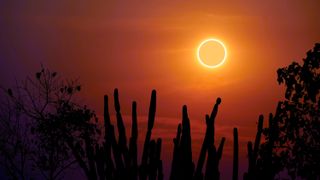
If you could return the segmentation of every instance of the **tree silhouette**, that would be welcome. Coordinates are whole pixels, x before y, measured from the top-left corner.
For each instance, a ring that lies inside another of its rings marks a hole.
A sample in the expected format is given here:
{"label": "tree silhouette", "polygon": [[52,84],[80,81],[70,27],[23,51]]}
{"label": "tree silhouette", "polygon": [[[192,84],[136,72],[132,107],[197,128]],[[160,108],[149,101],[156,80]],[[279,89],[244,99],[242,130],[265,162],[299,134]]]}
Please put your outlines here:
{"label": "tree silhouette", "polygon": [[[58,77],[56,72],[52,72],[47,69],[43,68],[36,73],[34,78],[27,77],[23,82],[17,83],[14,89],[5,90],[4,100],[1,104],[1,143],[0,149],[1,157],[4,158],[3,165],[13,179],[22,179],[41,176],[44,179],[58,179],[62,177],[66,169],[76,163],[71,151],[66,140],[68,138],[80,141],[85,132],[83,129],[87,130],[90,137],[95,136],[97,128],[91,121],[95,116],[94,112],[75,103],[74,96],[81,88],[76,81],[67,81]],[[94,137],[89,141],[94,142]],[[32,172],[27,175],[26,171]]]}
{"label": "tree silhouette", "polygon": [[[270,115],[269,127],[264,130],[264,134],[266,137],[266,142],[262,144],[260,152],[260,165],[265,174],[275,174],[285,169],[287,170],[289,175],[294,179],[298,177],[309,179],[320,179],[320,90],[320,44],[315,44],[314,48],[307,52],[307,57],[303,61],[303,65],[294,62],[287,67],[281,68],[277,71],[279,84],[285,84],[286,88],[285,95],[285,100],[279,102],[275,116]],[[270,165],[272,163],[272,169]]]}
{"label": "tree silhouette", "polygon": [[10,101],[2,96],[2,100],[0,104],[0,160],[0,164],[7,176],[13,179],[25,179],[32,176],[29,172],[30,168],[28,170],[28,164],[27,162],[30,155],[31,155],[29,142],[30,141],[27,135],[28,133],[28,128],[23,128],[25,124],[20,115],[12,105]]}

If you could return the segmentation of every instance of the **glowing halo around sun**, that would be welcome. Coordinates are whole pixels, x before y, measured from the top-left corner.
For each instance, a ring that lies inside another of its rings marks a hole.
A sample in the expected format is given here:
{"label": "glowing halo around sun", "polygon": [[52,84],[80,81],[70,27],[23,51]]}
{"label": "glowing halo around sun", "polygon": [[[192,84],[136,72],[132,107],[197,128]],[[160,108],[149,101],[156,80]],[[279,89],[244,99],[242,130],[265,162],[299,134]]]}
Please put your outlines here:
{"label": "glowing halo around sun", "polygon": [[[225,63],[227,56],[227,49],[223,42],[217,39],[212,38],[204,40],[200,43],[197,49],[197,58],[201,65],[205,66],[203,67],[212,68],[216,68],[220,66]],[[221,61],[217,64],[211,65],[207,65],[209,64],[204,63],[203,59],[201,59],[200,54],[201,48],[206,44],[210,42],[212,42],[217,43],[222,46],[222,47],[224,51],[224,55]]]}

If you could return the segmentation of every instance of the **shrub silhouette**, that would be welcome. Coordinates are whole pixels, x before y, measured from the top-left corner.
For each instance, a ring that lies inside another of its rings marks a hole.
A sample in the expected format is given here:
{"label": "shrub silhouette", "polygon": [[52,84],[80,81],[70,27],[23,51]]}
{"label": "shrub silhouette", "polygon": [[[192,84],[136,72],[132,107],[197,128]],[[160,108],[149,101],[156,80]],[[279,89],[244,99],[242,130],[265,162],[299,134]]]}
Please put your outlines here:
{"label": "shrub silhouette", "polygon": [[75,102],[73,97],[81,88],[79,84],[75,81],[65,81],[57,76],[57,73],[44,68],[35,74],[35,78],[28,77],[21,84],[17,84],[15,89],[10,89],[2,91],[7,95],[1,103],[1,119],[0,123],[1,133],[0,153],[3,167],[8,174],[12,179],[31,179],[35,177],[40,177],[43,179],[58,179],[62,178],[66,168],[75,165],[75,161],[71,154],[75,152],[80,155],[82,150],[74,146],[71,152],[68,144],[75,143],[79,143],[84,135],[90,143],[94,143],[96,138],[95,136],[98,132],[96,124],[92,121],[95,117],[94,112],[84,107],[78,106]]}
{"label": "shrub silhouette", "polygon": [[312,50],[307,52],[307,57],[303,61],[303,65],[294,62],[287,67],[281,68],[277,71],[279,84],[285,84],[286,88],[285,95],[285,100],[279,102],[274,118],[270,114],[269,127],[264,130],[266,141],[262,146],[260,153],[261,169],[268,170],[263,173],[274,175],[285,169],[293,180],[298,177],[309,179],[320,179],[320,171],[320,114],[320,71],[319,67],[320,63],[320,44],[317,43]]}

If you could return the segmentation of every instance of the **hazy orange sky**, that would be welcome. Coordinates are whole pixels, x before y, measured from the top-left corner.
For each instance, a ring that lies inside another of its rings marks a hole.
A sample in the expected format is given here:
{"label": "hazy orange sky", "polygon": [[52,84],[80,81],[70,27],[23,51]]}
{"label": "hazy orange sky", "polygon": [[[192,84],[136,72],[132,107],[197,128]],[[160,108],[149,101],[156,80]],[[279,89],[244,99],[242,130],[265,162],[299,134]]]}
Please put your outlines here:
{"label": "hazy orange sky", "polygon": [[[246,141],[254,138],[256,123],[259,114],[267,114],[274,111],[278,100],[284,95],[283,88],[276,83],[276,69],[285,66],[294,60],[301,61],[305,54],[315,43],[320,41],[319,1],[282,0],[260,1],[253,0],[237,1],[176,1],[172,0],[136,1],[129,0],[107,1],[77,1],[65,0],[45,1],[41,0],[31,1],[20,0],[12,1],[0,1],[0,85],[9,87],[15,78],[20,79],[37,71],[41,63],[47,67],[57,71],[65,77],[78,78],[83,86],[81,101],[86,103],[96,110],[98,114],[102,113],[103,95],[107,94],[111,96],[114,88],[119,88],[123,115],[130,115],[131,102],[135,99],[138,103],[138,112],[142,121],[147,114],[151,90],[156,89],[158,93],[157,116],[154,135],[166,138],[165,144],[171,145],[177,125],[180,121],[182,105],[187,104],[191,121],[194,147],[199,149],[198,143],[202,143],[204,131],[204,115],[210,112],[216,98],[221,96],[222,102],[217,119],[217,137],[227,136],[227,142],[222,167],[230,167],[222,169],[222,177],[227,178],[231,176],[226,172],[232,171],[232,166],[228,163],[231,159],[232,127],[239,127],[241,174],[246,167]],[[224,42],[228,50],[227,62],[218,69],[207,69],[198,63],[195,52],[198,44],[206,38],[218,38]],[[162,153],[170,154],[163,159],[171,159],[171,150],[164,148]],[[130,118],[125,121],[130,124]]]}

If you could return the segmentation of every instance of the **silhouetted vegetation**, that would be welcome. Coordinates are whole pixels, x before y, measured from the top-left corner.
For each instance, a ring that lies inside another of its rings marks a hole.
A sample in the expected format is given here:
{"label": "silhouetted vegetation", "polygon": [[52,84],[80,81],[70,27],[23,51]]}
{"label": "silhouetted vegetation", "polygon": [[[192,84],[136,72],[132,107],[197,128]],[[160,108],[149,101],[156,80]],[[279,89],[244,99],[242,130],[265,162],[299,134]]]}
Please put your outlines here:
{"label": "silhouetted vegetation", "polygon": [[314,48],[307,52],[307,57],[303,61],[303,65],[294,62],[287,67],[281,68],[277,71],[279,84],[284,83],[286,87],[285,96],[285,100],[279,102],[276,112],[274,117],[270,116],[269,127],[264,130],[266,141],[262,146],[261,152],[261,166],[266,167],[268,174],[274,175],[283,170],[287,170],[289,175],[293,179],[300,177],[308,179],[320,179],[320,90],[320,44],[315,44]]}
{"label": "silhouetted vegetation", "polygon": [[234,139],[234,145],[233,149],[234,149],[233,159],[234,157],[233,162],[233,180],[237,180],[238,178],[239,161],[238,158],[239,154],[239,150],[237,149],[239,149],[238,136],[238,132],[237,128],[234,128],[234,133],[233,131]]}
{"label": "silhouetted vegetation", "polygon": [[[193,179],[197,180],[208,179],[220,179],[219,164],[222,154],[225,138],[222,138],[218,150],[214,144],[215,129],[214,125],[215,119],[218,111],[218,107],[221,102],[221,98],[218,98],[210,116],[206,114],[206,130],[204,139],[201,148],[198,161],[196,168],[193,162],[192,157],[191,139],[190,128],[190,122],[187,111],[187,106],[183,106],[182,113],[182,124],[179,124],[177,130],[177,136],[173,139],[174,144],[174,148],[171,173],[170,179]],[[205,172],[203,175],[203,168],[205,161],[207,162]]]}
{"label": "silhouetted vegetation", "polygon": [[[111,122],[109,110],[109,97],[104,95],[104,122],[99,124],[95,112],[83,105],[76,103],[74,96],[81,90],[81,86],[75,81],[69,81],[59,78],[56,73],[43,68],[32,78],[28,77],[25,81],[18,83],[14,89],[3,89],[0,117],[0,165],[10,179],[62,179],[69,168],[74,167],[81,169],[87,178],[91,180],[99,179],[164,180],[163,167],[161,156],[162,138],[152,139],[152,132],[155,120],[156,110],[156,90],[152,91],[149,109],[147,129],[143,146],[141,160],[138,160],[138,130],[137,103],[132,101],[131,134],[128,139],[121,111],[118,88],[114,90],[114,103],[117,131]],[[285,100],[278,103],[275,114],[270,114],[267,127],[263,127],[264,116],[260,115],[258,120],[256,136],[253,142],[249,141],[247,145],[248,159],[248,171],[243,175],[243,179],[249,180],[262,179],[277,179],[279,173],[286,171],[292,179],[299,177],[307,179],[319,179],[320,159],[320,91],[320,78],[319,74],[320,54],[320,44],[316,44],[313,50],[309,51],[303,65],[294,62],[289,66],[278,70],[278,82],[286,85]],[[170,174],[168,178],[172,180],[180,179],[187,180],[220,179],[219,167],[226,139],[223,137],[218,144],[215,137],[215,121],[221,101],[218,97],[210,115],[205,116],[206,129],[196,165],[192,157],[192,148],[191,127],[186,105],[182,107],[182,121],[177,128],[176,136],[173,140],[173,154]],[[233,179],[238,179],[239,173],[239,153],[238,128],[233,128]]]}
{"label": "silhouetted vegetation", "polygon": [[[29,179],[33,177],[40,177],[43,179],[61,179],[66,168],[75,164],[75,160],[71,155],[73,151],[70,152],[69,143],[80,146],[84,137],[89,138],[90,143],[96,142],[96,135],[98,131],[97,125],[91,121],[95,118],[95,113],[85,107],[81,107],[73,101],[73,97],[81,88],[76,81],[69,81],[63,80],[58,77],[56,72],[51,72],[47,69],[42,68],[40,72],[37,72],[34,78],[27,77],[22,83],[17,83],[15,89],[3,90],[7,96],[3,98],[1,105],[1,142],[0,146],[1,160],[3,166],[7,174],[13,179]],[[81,149],[77,147],[73,147],[76,152],[81,154]]]}
{"label": "silhouetted vegetation", "polygon": [[260,161],[258,158],[259,153],[260,149],[259,150],[260,147],[261,137],[263,129],[263,122],[264,118],[262,114],[261,116],[260,114],[257,127],[257,131],[254,143],[254,145],[250,140],[247,145],[248,159],[248,172],[245,173],[243,179],[247,180],[258,179],[272,179],[272,178],[268,176],[270,175],[269,172],[263,172],[268,168],[272,168],[270,167],[259,167],[260,163]]}

